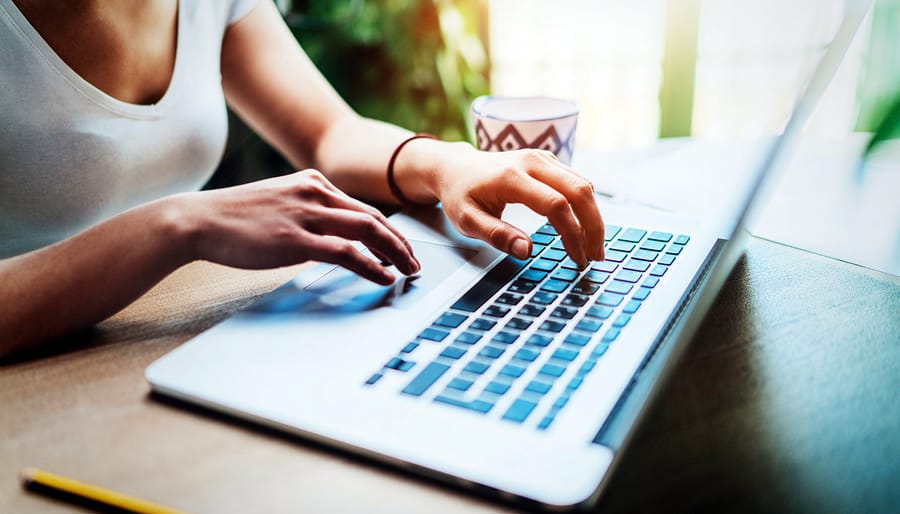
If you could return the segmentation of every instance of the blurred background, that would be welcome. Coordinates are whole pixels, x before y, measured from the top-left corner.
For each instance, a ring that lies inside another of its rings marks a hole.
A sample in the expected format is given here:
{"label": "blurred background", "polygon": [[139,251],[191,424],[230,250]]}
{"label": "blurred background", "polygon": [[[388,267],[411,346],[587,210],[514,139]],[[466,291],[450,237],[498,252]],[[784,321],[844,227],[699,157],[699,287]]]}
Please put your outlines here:
{"label": "blurred background", "polygon": [[[334,87],[361,114],[448,139],[471,141],[468,110],[471,100],[480,95],[548,95],[574,98],[581,106],[576,148],[609,149],[650,145],[660,138],[694,136],[709,138],[756,138],[781,131],[795,99],[822,49],[840,22],[844,0],[602,0],[278,0],[278,5],[298,40]],[[871,132],[886,124],[883,137],[898,136],[900,92],[900,0],[877,0],[816,116],[814,130],[825,137],[842,137],[852,130]],[[229,143],[222,164],[208,187],[217,187],[292,171],[277,154],[232,116]]]}

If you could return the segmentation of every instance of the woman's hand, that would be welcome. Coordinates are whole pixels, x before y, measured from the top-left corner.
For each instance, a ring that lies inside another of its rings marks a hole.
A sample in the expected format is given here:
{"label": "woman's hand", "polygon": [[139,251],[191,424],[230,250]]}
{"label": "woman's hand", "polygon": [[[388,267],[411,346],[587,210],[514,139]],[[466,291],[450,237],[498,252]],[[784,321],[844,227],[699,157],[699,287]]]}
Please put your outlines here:
{"label": "woman's hand", "polygon": [[558,161],[551,152],[540,150],[523,150],[507,152],[481,152],[464,143],[450,145],[430,182],[448,217],[463,234],[481,239],[501,250],[523,260],[531,254],[531,242],[529,236],[519,229],[501,220],[500,216],[508,203],[520,203],[547,217],[560,234],[566,251],[573,260],[583,265],[590,260],[602,260],[604,256],[604,224],[595,200],[593,186],[589,181]]}
{"label": "woman's hand", "polygon": [[305,170],[288,175],[231,188],[181,195],[183,208],[179,215],[184,216],[191,235],[193,257],[239,268],[274,268],[312,260],[335,263],[379,284],[391,284],[395,276],[382,265],[355,248],[352,242],[359,241],[384,263],[394,264],[403,274],[413,274],[421,268],[408,242],[377,209],[355,200],[339,190],[316,170]]}

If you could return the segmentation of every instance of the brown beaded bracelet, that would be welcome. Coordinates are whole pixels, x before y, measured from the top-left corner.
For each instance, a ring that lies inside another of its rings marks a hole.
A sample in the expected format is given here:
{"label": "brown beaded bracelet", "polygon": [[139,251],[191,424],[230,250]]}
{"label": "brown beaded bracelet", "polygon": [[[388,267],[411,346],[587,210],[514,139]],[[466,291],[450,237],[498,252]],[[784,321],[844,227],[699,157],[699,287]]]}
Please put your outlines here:
{"label": "brown beaded bracelet", "polygon": [[403,141],[396,147],[391,156],[387,168],[387,179],[388,185],[393,196],[398,200],[401,205],[420,206],[429,206],[433,204],[420,203],[409,200],[400,190],[395,180],[394,173],[394,168],[395,162],[401,150],[410,142],[417,139],[438,139],[436,136],[424,133],[418,133],[409,137]]}

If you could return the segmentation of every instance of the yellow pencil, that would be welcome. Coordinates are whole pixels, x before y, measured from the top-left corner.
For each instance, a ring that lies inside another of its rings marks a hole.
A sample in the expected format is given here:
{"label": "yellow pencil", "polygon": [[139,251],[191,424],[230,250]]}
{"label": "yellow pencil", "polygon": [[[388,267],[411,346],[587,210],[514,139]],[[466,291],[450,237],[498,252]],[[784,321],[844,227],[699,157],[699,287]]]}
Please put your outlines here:
{"label": "yellow pencil", "polygon": [[22,471],[21,478],[23,487],[30,491],[38,492],[84,505],[101,511],[126,512],[154,514],[180,514],[180,511],[151,502],[129,496],[96,486],[38,469],[30,468]]}

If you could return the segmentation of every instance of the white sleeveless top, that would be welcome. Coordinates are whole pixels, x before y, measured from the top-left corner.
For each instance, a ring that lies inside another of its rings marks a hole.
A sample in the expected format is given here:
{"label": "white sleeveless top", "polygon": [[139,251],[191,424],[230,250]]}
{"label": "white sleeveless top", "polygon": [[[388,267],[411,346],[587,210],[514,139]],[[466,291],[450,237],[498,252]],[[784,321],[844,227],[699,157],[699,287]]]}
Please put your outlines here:
{"label": "white sleeveless top", "polygon": [[58,242],[131,207],[172,194],[198,189],[208,180],[221,158],[227,134],[227,118],[220,73],[221,44],[225,28],[248,12],[257,0],[179,0],[176,59],[171,81],[160,102],[150,105],[136,105],[117,100],[87,82],[61,60],[10,0],[0,0],[0,259]]}

